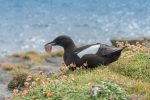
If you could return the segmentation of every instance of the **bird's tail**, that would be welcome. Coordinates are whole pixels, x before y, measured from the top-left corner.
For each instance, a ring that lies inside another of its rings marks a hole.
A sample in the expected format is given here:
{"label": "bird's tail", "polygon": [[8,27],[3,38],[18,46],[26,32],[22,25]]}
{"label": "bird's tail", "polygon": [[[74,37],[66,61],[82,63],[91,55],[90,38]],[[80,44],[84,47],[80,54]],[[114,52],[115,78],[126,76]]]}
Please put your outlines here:
{"label": "bird's tail", "polygon": [[128,47],[129,46],[125,46],[121,48],[121,51]]}

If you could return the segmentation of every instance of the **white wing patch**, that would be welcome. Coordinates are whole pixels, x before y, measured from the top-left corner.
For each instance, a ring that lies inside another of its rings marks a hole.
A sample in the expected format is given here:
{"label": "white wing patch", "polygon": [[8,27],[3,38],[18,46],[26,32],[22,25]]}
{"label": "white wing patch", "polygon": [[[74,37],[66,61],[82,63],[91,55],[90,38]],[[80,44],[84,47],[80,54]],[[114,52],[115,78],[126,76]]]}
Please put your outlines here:
{"label": "white wing patch", "polygon": [[87,48],[77,54],[81,59],[84,55],[89,54],[96,54],[98,51],[100,47],[100,44],[96,44],[98,45],[94,45]]}

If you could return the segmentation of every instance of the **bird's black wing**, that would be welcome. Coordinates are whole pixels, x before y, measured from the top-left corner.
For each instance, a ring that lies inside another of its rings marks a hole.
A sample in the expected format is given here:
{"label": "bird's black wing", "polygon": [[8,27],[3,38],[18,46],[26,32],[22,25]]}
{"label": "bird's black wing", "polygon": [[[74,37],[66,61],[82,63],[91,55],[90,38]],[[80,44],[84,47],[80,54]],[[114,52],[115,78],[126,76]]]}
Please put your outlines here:
{"label": "bird's black wing", "polygon": [[120,55],[120,54],[123,49],[124,48],[117,48],[112,46],[104,45],[106,44],[101,44],[101,45],[97,53],[97,55],[104,57],[111,57],[115,55],[118,56],[116,55]]}
{"label": "bird's black wing", "polygon": [[[111,46],[104,44],[96,43],[100,45],[99,49],[96,54],[97,55],[102,57],[106,57],[111,58],[109,57],[119,56],[121,52],[123,49],[124,48],[117,48],[113,46]],[[91,45],[86,45],[78,48],[73,51],[74,54],[77,54],[87,48],[93,45],[97,45],[95,44],[89,44]]]}

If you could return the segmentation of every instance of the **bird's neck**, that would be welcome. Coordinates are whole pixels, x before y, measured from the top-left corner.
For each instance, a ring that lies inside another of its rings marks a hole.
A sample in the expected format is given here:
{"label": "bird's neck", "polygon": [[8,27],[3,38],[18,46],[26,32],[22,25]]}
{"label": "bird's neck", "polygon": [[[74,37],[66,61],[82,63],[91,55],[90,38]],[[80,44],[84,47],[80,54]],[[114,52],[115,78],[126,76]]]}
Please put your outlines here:
{"label": "bird's neck", "polygon": [[76,47],[74,41],[70,39],[70,40],[63,45],[64,50],[67,54],[68,53],[75,51],[73,50],[77,48]]}
{"label": "bird's neck", "polygon": [[67,66],[72,63],[72,56],[73,52],[76,48],[75,44],[70,45],[69,47],[69,45],[66,47],[64,47],[64,54],[63,58],[65,63]]}
{"label": "bird's neck", "polygon": [[73,43],[71,44],[69,44],[65,47],[64,48],[65,53],[69,53],[73,52],[76,48],[75,44]]}

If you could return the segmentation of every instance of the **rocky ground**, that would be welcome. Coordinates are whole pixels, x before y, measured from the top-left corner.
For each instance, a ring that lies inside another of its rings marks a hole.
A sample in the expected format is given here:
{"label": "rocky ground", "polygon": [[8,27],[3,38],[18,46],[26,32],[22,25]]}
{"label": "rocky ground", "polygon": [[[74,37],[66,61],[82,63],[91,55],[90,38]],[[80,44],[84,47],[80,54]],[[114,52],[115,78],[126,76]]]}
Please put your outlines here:
{"label": "rocky ground", "polygon": [[146,47],[150,48],[150,37],[127,37],[129,38],[125,37],[127,38],[113,38],[112,37],[111,42],[113,46],[117,46],[117,42],[119,42],[128,43],[132,45],[136,45],[136,43],[144,44]]}
{"label": "rocky ground", "polygon": [[1,68],[0,69],[0,100],[3,99],[1,100],[5,99],[6,96],[10,96],[11,95],[11,91],[8,91],[7,86],[7,85],[11,79],[11,77],[10,73],[9,73],[5,71]]}
{"label": "rocky ground", "polygon": [[59,65],[62,59],[61,57],[55,57],[57,58],[50,57],[46,58],[45,61],[44,60],[41,64],[37,65],[34,65],[34,66],[30,64],[31,63],[27,60],[19,57],[9,56],[4,56],[6,57],[1,57],[0,60],[0,100],[4,100],[6,96],[7,97],[9,97],[10,96],[12,92],[7,89],[7,86],[10,81],[12,78],[11,72],[3,69],[3,65],[8,64],[22,64],[26,66],[27,68],[28,66],[29,72],[34,73],[41,71],[45,73],[45,74],[49,74],[57,72],[59,68]]}

